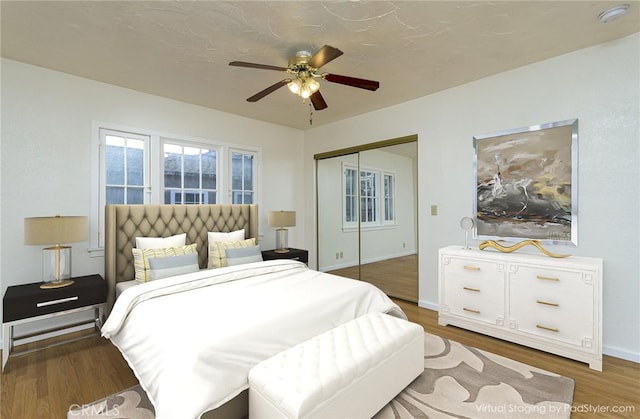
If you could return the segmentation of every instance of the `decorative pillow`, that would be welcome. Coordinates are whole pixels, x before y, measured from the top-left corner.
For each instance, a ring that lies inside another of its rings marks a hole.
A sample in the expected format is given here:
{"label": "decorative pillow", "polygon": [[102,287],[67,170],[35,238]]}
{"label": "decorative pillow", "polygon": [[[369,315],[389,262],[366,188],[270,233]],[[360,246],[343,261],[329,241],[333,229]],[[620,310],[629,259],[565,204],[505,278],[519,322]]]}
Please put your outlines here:
{"label": "decorative pillow", "polygon": [[245,229],[240,229],[242,230],[238,230],[230,232],[208,232],[208,243],[210,244],[216,242],[221,242],[234,241],[245,240]]}
{"label": "decorative pillow", "polygon": [[150,270],[149,263],[149,258],[160,258],[195,253],[197,254],[196,244],[192,244],[186,246],[165,248],[163,249],[132,249],[134,258],[135,280],[143,283],[149,281],[151,278],[149,271]]}
{"label": "decorative pillow", "polygon": [[241,248],[229,248],[225,249],[226,259],[227,266],[231,266],[243,264],[247,263],[258,262],[263,260],[259,245],[249,247]]}
{"label": "decorative pillow", "polygon": [[170,257],[159,258],[155,257],[148,259],[150,270],[150,280],[155,280],[199,271],[198,258],[198,253],[191,253],[189,254],[181,255]]}
{"label": "decorative pillow", "polygon": [[153,237],[136,237],[136,248],[141,249],[158,249],[185,246],[186,242],[186,233],[176,235],[163,238]]}
{"label": "decorative pillow", "polygon": [[235,248],[244,248],[256,245],[255,238],[233,241],[217,242],[209,243],[209,261],[208,268],[217,268],[227,266],[226,261],[226,249]]}

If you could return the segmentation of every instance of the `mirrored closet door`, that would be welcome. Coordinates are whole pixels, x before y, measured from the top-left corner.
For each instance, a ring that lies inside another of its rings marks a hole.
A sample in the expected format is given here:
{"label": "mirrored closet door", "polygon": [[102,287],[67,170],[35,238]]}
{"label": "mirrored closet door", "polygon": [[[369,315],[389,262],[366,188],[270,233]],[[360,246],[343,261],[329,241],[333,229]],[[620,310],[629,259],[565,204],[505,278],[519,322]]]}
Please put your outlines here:
{"label": "mirrored closet door", "polygon": [[390,296],[414,302],[418,301],[417,242],[417,136],[410,136],[348,149],[316,155],[318,254],[318,270],[369,282],[379,287]]}

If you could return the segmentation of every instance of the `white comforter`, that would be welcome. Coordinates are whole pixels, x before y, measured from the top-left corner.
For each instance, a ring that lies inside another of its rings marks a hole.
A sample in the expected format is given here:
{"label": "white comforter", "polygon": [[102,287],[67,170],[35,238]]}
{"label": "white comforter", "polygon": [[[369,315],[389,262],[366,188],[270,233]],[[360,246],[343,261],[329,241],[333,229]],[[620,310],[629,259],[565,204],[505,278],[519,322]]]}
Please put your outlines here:
{"label": "white comforter", "polygon": [[197,418],[207,411],[222,405],[248,387],[247,375],[251,367],[275,354],[323,332],[369,312],[385,312],[405,318],[404,313],[381,291],[368,283],[347,279],[308,269],[303,263],[288,260],[276,260],[204,271],[151,282],[130,288],[121,294],[101,332],[118,347],[138,378],[154,406],[157,419]]}

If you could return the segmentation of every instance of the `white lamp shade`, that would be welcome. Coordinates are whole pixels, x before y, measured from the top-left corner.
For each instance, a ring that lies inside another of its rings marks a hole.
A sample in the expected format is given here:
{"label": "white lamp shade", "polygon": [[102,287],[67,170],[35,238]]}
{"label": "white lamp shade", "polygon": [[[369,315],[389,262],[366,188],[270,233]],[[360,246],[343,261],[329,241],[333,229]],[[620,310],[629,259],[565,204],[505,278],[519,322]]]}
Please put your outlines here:
{"label": "white lamp shade", "polygon": [[87,240],[88,236],[88,224],[86,216],[55,216],[53,217],[32,217],[24,219],[24,244],[29,245],[46,245],[78,242]]}
{"label": "white lamp shade", "polygon": [[268,223],[270,227],[282,228],[287,227],[292,227],[296,226],[296,211],[271,211],[268,216]]}

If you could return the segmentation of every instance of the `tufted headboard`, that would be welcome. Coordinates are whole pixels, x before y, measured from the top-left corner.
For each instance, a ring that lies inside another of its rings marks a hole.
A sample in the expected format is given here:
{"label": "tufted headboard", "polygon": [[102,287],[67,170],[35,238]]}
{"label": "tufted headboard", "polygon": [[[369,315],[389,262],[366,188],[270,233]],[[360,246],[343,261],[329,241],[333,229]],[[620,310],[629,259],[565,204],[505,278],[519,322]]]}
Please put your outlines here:
{"label": "tufted headboard", "polygon": [[200,268],[207,268],[208,246],[207,233],[212,231],[229,232],[245,228],[245,238],[258,238],[258,212],[257,205],[241,204],[219,204],[217,205],[107,205],[105,211],[105,277],[108,287],[108,312],[115,301],[115,286],[117,282],[132,280],[134,276],[133,256],[132,250],[135,246],[135,237],[165,237],[186,232],[186,244],[196,243]]}

